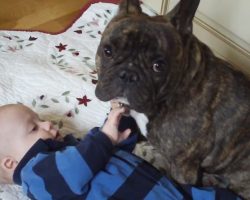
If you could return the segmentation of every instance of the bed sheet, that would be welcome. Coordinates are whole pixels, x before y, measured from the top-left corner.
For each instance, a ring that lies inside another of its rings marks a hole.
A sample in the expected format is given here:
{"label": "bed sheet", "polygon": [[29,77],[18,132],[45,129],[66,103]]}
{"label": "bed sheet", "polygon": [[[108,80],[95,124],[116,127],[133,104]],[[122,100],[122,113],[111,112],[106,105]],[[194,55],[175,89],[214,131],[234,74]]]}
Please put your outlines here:
{"label": "bed sheet", "polygon": [[[102,32],[109,21],[117,11],[117,5],[108,3],[97,3],[90,6],[75,22],[71,27],[64,32],[56,35],[38,32],[16,31],[0,31],[0,105],[12,103],[21,103],[28,106],[38,113],[42,118],[51,120],[59,129],[62,134],[73,133],[79,137],[83,137],[87,130],[96,126],[101,126],[106,116],[110,109],[110,104],[98,100],[95,96],[94,92],[96,84],[98,80],[95,64],[95,55],[101,36]],[[152,146],[146,143],[142,143],[136,147],[135,153],[143,157],[158,167],[162,167],[160,155],[156,153]],[[0,186],[0,199],[6,200],[29,199],[22,194],[21,189],[17,186],[4,185],[6,186]],[[144,6],[143,10],[150,14],[154,14],[149,9]]]}

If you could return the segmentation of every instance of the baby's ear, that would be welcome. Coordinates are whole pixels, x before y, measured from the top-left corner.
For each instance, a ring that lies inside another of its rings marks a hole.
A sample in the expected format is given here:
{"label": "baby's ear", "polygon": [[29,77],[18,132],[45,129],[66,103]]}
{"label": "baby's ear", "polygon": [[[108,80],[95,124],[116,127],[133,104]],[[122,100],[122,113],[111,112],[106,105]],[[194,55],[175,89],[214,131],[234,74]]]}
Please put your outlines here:
{"label": "baby's ear", "polygon": [[0,162],[1,166],[1,168],[5,170],[11,172],[9,171],[14,171],[18,163],[13,157],[7,156],[5,158],[4,156],[1,160],[1,164]]}

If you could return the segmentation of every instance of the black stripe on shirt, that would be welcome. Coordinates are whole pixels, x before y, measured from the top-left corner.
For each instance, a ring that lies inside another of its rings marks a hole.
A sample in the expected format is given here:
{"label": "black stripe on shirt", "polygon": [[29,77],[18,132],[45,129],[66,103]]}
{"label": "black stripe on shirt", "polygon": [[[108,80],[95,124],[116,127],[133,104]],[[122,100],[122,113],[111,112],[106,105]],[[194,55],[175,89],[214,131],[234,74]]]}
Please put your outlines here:
{"label": "black stripe on shirt", "polygon": [[[232,192],[227,189],[213,187],[213,189],[215,192],[215,200],[237,200],[237,196]],[[183,193],[181,194],[184,194],[185,198],[185,200],[188,199],[194,199],[191,196],[193,196],[192,193],[192,188],[196,188],[190,185],[181,185],[179,189],[181,188],[184,189],[179,191]],[[188,195],[189,193],[190,197],[188,197],[187,193]],[[204,189],[205,191],[205,186]],[[197,188],[199,188],[198,186]]]}
{"label": "black stripe on shirt", "polygon": [[192,186],[186,185],[178,185],[177,183],[173,183],[175,184],[175,186],[183,196],[185,200],[190,200],[194,199],[192,197],[192,190],[191,192]]}
{"label": "black stripe on shirt", "polygon": [[216,188],[215,187],[216,193],[216,200],[237,200],[237,196],[230,191],[226,189]]}
{"label": "black stripe on shirt", "polygon": [[120,199],[118,200],[132,199],[139,200],[144,199],[147,195],[162,177],[162,176],[158,170],[146,162],[146,161],[142,161],[144,162],[140,163],[119,189],[109,198],[109,200]]}
{"label": "black stripe on shirt", "polygon": [[53,156],[49,156],[37,164],[33,169],[36,174],[42,178],[45,184],[45,187],[48,192],[52,197],[52,199],[68,200],[73,198],[74,199],[81,199],[80,196],[72,192],[68,185],[65,181],[62,175],[59,173],[55,159],[55,153]]}
{"label": "black stripe on shirt", "polygon": [[90,133],[86,135],[86,136],[76,147],[76,148],[79,152],[90,168],[93,174],[94,175],[102,169],[103,169],[110,159],[112,155],[114,147],[111,142],[109,138],[97,128],[93,128]]}

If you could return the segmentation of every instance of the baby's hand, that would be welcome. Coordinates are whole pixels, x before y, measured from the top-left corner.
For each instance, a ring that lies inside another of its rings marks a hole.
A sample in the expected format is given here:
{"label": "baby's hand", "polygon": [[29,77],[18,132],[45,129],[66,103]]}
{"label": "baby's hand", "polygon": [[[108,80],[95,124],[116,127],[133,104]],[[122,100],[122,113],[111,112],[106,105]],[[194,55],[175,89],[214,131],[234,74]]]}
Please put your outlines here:
{"label": "baby's hand", "polygon": [[125,109],[124,113],[122,114],[125,116],[129,116],[130,115],[130,111],[129,107],[125,104],[121,103],[120,101],[116,99],[113,99],[110,101],[111,105],[111,109],[114,109],[124,107]]}
{"label": "baby's hand", "polygon": [[108,136],[113,144],[115,145],[121,142],[126,139],[130,135],[131,131],[130,129],[126,129],[125,131],[121,132],[118,131],[118,126],[122,115],[125,111],[126,110],[124,107],[121,107],[117,108],[113,108],[110,112],[108,117],[103,127],[102,128],[102,132]]}
{"label": "baby's hand", "polygon": [[114,109],[122,107],[122,105],[117,99],[113,99],[110,101],[111,105],[111,109]]}

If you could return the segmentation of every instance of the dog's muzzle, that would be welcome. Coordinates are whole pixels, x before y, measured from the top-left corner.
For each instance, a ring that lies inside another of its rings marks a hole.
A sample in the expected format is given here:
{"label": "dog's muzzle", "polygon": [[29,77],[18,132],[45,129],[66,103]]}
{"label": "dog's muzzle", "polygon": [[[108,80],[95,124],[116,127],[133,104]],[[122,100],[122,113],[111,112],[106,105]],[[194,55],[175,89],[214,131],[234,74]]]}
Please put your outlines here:
{"label": "dog's muzzle", "polygon": [[136,82],[140,79],[139,78],[138,76],[137,73],[130,71],[124,70],[119,73],[119,77],[123,82],[127,84],[131,84]]}

